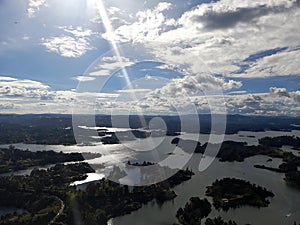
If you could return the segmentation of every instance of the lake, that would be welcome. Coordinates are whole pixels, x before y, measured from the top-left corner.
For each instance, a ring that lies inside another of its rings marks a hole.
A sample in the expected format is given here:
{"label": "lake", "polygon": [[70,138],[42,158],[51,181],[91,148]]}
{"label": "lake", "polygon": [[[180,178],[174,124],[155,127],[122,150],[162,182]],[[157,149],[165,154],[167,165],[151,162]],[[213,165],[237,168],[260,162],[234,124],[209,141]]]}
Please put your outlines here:
{"label": "lake", "polygon": [[[284,174],[254,168],[253,165],[258,164],[262,164],[276,167],[283,161],[280,159],[274,159],[270,162],[266,162],[269,157],[263,156],[255,156],[247,159],[243,162],[220,162],[216,159],[204,172],[198,172],[198,166],[202,156],[201,154],[194,154],[188,165],[196,174],[188,181],[174,188],[175,192],[179,195],[174,200],[160,205],[153,201],[145,205],[140,209],[130,214],[110,220],[108,225],[130,225],[134,224],[145,225],[171,225],[176,222],[175,214],[179,207],[183,207],[190,197],[196,196],[205,197],[206,186],[211,185],[214,180],[224,177],[232,177],[244,179],[273,191],[275,197],[270,199],[271,204],[266,208],[243,207],[236,209],[232,209],[227,212],[213,210],[209,217],[222,216],[225,220],[233,219],[239,224],[244,224],[249,223],[253,225],[269,224],[276,225],[292,225],[294,221],[300,221],[300,190],[287,186],[283,179]],[[91,160],[85,160],[92,165],[103,163],[106,168],[97,170],[95,174],[90,174],[86,181],[92,181],[107,175],[114,165],[120,165],[129,160],[142,162],[143,161],[159,162],[169,156],[168,153],[173,152],[174,148],[170,143],[174,137],[168,137],[160,144],[155,153],[146,151],[140,152],[130,149],[130,145],[135,146],[137,142],[126,143],[127,148],[123,144],[113,145],[79,146],[62,146],[22,144],[15,144],[16,147],[22,149],[29,149],[33,151],[44,150],[50,150],[68,152],[95,152],[100,153],[104,156]],[[285,132],[271,131],[265,132],[239,132],[238,134],[226,135],[224,140],[229,140],[246,142],[250,145],[258,145],[258,139],[267,136],[271,137],[285,135],[291,135],[300,136],[300,131]],[[185,139],[195,139],[196,134],[182,134],[181,137]],[[201,134],[199,139],[202,144],[208,140],[209,135]],[[174,159],[182,157],[182,152],[176,150],[176,154],[172,155]],[[299,154],[299,151],[293,150],[287,146],[283,146],[285,151],[293,151],[294,154]],[[79,185],[84,185],[83,181],[76,183]],[[207,199],[211,202],[211,197]]]}

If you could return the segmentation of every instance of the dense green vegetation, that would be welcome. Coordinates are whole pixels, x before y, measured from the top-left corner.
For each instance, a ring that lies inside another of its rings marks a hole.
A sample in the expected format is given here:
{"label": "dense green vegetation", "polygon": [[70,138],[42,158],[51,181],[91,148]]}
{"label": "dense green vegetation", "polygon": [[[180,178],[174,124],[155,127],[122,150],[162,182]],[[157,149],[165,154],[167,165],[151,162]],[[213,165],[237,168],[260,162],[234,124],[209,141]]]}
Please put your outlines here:
{"label": "dense green vegetation", "polygon": [[[181,171],[166,181],[156,184],[148,186],[135,186],[130,190],[128,186],[123,186],[115,183],[109,180],[104,179],[87,187],[86,191],[76,191],[72,193],[72,200],[71,205],[78,204],[82,219],[83,224],[89,224],[100,225],[105,224],[110,218],[120,216],[129,213],[142,207],[143,204],[153,200],[155,200],[160,203],[174,198],[177,196],[174,191],[170,189],[176,185],[183,182],[180,177],[184,174],[190,174],[189,172]],[[74,224],[74,221],[63,221],[67,224]]]}
{"label": "dense green vegetation", "polygon": [[216,180],[212,185],[207,187],[206,195],[213,197],[213,204],[216,209],[222,209],[226,211],[230,208],[235,208],[240,206],[247,205],[258,207],[267,207],[270,202],[266,198],[275,196],[272,192],[267,190],[266,189],[246,181],[240,179],[230,178],[224,178],[220,180]]}
{"label": "dense green vegetation", "polygon": [[42,151],[32,152],[28,150],[22,150],[16,149],[13,145],[8,148],[0,148],[0,173],[4,173],[7,172],[20,170],[27,169],[34,166],[42,166],[50,164],[60,163],[65,162],[82,161],[86,159],[94,158],[102,156],[101,154],[83,153],[84,154],[78,153],[68,153],[49,151]]}
{"label": "dense green vegetation", "polygon": [[[246,158],[257,155],[266,155],[277,158],[282,158],[286,161],[291,161],[287,159],[291,157],[293,161],[298,161],[295,156],[291,154],[286,154],[284,151],[277,149],[285,145],[293,146],[295,148],[299,148],[300,144],[300,138],[292,136],[280,136],[276,137],[266,137],[259,140],[260,145],[256,146],[250,146],[245,142],[228,141],[224,141],[221,145],[217,157],[222,161],[242,161]],[[208,144],[208,143],[201,145],[201,143],[193,140],[187,140],[176,137],[170,142],[177,145],[185,151],[191,153],[199,153],[203,154]],[[213,147],[216,144],[209,144]]]}
{"label": "dense green vegetation", "polygon": [[[246,142],[224,141],[221,145],[219,151],[217,155],[217,157],[221,161],[227,161],[231,162],[233,161],[237,161],[241,162],[242,161],[246,158],[261,154],[262,155],[268,155],[272,157],[276,157],[277,156],[277,152],[273,149],[269,148],[265,146],[248,146]],[[185,151],[189,153],[193,153],[194,152],[203,154],[208,144],[208,143],[201,145],[201,143],[193,140],[186,140],[178,138],[174,138],[171,143],[177,145]],[[216,149],[218,147],[214,144],[211,144],[213,149],[215,145]],[[206,154],[210,154],[208,153],[206,152]],[[279,154],[278,157],[280,157]]]}
{"label": "dense green vegetation", "polygon": [[133,162],[129,161],[128,160],[127,165],[132,166],[151,166],[156,164],[154,163],[144,161],[143,163],[136,162],[132,163]]}
{"label": "dense green vegetation", "polygon": [[227,222],[225,222],[220,216],[218,217],[217,217],[213,219],[210,218],[206,219],[205,225],[236,225],[238,224],[234,221],[230,220]]}
{"label": "dense green vegetation", "polygon": [[211,205],[208,201],[207,199],[203,199],[203,200],[198,197],[192,197],[186,204],[184,208],[179,208],[176,214],[176,217],[179,223],[183,225],[201,225],[201,220],[206,217],[208,216],[211,211]]}
{"label": "dense green vegetation", "polygon": [[14,225],[20,224],[29,225],[39,225],[48,224],[59,212],[63,210],[65,206],[65,202],[68,198],[68,191],[73,190],[69,185],[70,183],[77,180],[81,180],[86,178],[85,174],[94,171],[87,163],[81,163],[77,164],[69,164],[67,165],[59,164],[47,170],[33,170],[29,176],[9,176],[11,177],[0,176],[0,207],[14,207],[26,210],[22,215],[6,215],[1,217],[0,224],[7,225],[9,224]]}
{"label": "dense green vegetation", "polygon": [[280,136],[278,137],[265,137],[259,140],[260,145],[272,147],[281,147],[285,145],[287,145],[291,146],[295,149],[299,149],[300,151],[300,139],[299,137],[291,136]]}
{"label": "dense green vegetation", "polygon": [[285,178],[284,178],[287,183],[292,185],[298,188],[300,188],[300,171],[291,171],[293,172],[289,172],[285,174]]}
{"label": "dense green vegetation", "polygon": [[154,200],[160,203],[174,198],[178,195],[171,189],[175,186],[191,178],[194,172],[187,170],[179,170],[176,174],[165,181],[150,186],[132,187],[124,186],[105,179],[100,180],[99,182],[91,183],[87,186],[86,190],[77,190],[69,184],[73,182],[87,178],[86,173],[96,172],[86,163],[76,163],[74,164],[58,164],[46,170],[40,170],[36,169],[31,172],[30,176],[4,176],[0,177],[0,207],[14,207],[25,210],[23,214],[19,215],[15,214],[2,216],[0,223],[2,225],[37,224],[35,225],[52,224],[60,225],[67,224],[75,224],[79,220],[81,224],[96,225],[106,224],[109,218],[126,214],[138,209],[145,203]]}

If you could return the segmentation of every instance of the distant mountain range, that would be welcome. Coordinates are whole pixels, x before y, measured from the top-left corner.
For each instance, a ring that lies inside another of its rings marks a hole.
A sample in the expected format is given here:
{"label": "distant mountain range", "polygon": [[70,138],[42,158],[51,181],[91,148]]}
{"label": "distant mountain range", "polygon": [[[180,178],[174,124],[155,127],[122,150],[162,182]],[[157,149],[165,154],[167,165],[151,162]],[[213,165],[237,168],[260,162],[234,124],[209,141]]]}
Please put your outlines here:
{"label": "distant mountain range", "polygon": [[[4,144],[9,143],[25,142],[30,143],[72,144],[76,143],[73,135],[72,120],[72,115],[62,114],[27,114],[23,115],[13,114],[0,114],[0,143]],[[256,116],[234,115],[227,115],[226,128],[226,134],[232,134],[241,131],[264,131],[268,130],[283,131],[300,130],[300,116],[296,117],[278,116]],[[169,134],[182,131],[181,126],[181,121],[185,121],[185,126],[189,129],[183,131],[190,132],[198,132],[196,128],[197,126],[195,119],[194,121],[195,116],[186,115],[181,117],[177,116],[159,116],[165,121]],[[143,116],[142,121],[140,116],[136,115],[130,115],[129,120],[130,128],[136,129],[139,128],[147,128],[149,121],[155,117],[154,115],[149,115]],[[201,133],[211,133],[211,115],[206,114],[204,115],[198,115],[199,119]],[[112,125],[110,115],[95,115],[95,123],[97,127],[111,127]],[[119,115],[114,117],[115,120],[127,120],[126,116]],[[81,115],[82,126],[85,126],[84,122],[87,115]]]}

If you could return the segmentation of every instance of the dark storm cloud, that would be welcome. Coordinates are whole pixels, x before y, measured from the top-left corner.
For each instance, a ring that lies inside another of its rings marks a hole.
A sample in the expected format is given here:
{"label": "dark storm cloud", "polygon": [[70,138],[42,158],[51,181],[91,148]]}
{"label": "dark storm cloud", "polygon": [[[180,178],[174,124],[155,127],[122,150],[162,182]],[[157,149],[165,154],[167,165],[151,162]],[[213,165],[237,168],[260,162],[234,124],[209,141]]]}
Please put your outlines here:
{"label": "dark storm cloud", "polygon": [[285,5],[269,7],[271,6],[262,5],[255,7],[242,8],[238,8],[234,11],[221,12],[217,12],[212,10],[208,11],[203,15],[199,16],[193,16],[192,18],[193,22],[202,23],[206,29],[223,29],[235,27],[239,23],[247,23],[258,19],[263,16],[274,13],[281,13],[290,10],[295,7],[300,7],[300,0],[297,0],[292,7],[288,8]]}

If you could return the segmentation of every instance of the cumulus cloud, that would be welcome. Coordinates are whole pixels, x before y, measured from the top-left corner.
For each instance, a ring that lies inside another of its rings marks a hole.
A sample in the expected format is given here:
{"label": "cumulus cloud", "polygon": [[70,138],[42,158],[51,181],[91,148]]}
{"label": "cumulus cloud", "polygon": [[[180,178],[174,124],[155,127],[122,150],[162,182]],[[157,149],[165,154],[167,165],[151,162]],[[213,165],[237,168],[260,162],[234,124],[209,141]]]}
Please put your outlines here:
{"label": "cumulus cloud", "polygon": [[271,87],[270,89],[270,93],[276,95],[280,97],[290,97],[290,96],[287,90],[285,89],[287,88],[283,88]]}
{"label": "cumulus cloud", "polygon": [[27,13],[28,17],[30,17],[31,18],[35,16],[36,12],[38,12],[40,9],[40,7],[45,5],[46,4],[46,0],[29,0],[28,3]]}
{"label": "cumulus cloud", "polygon": [[[189,107],[190,106],[196,107],[198,113],[221,113],[236,114],[259,115],[282,115],[295,116],[299,115],[300,107],[299,108],[300,96],[300,91],[289,92],[283,88],[272,87],[268,93],[264,93],[248,94],[244,92],[241,92],[234,95],[224,95],[217,93],[214,95],[197,95],[186,98],[177,95],[150,95],[141,101],[133,103],[145,112],[163,112],[171,114],[179,111],[188,113]],[[224,111],[224,104],[226,107],[226,111]]]}
{"label": "cumulus cloud", "polygon": [[104,102],[109,102],[111,98],[112,100],[120,95],[116,93],[104,93],[82,92],[78,92],[78,93],[74,90],[62,90],[54,91],[47,85],[40,82],[26,79],[18,79],[7,77],[0,76],[0,110],[7,112],[22,113],[72,113],[73,104],[77,104],[82,105],[86,108],[93,108],[96,100]]}
{"label": "cumulus cloud", "polygon": [[0,96],[21,97],[32,98],[47,99],[52,97],[51,93],[48,91],[49,87],[49,86],[37,81],[27,80],[29,79],[19,80],[14,78],[4,77],[0,77]]}
{"label": "cumulus cloud", "polygon": [[[226,105],[226,110],[228,114],[240,114],[263,115],[284,115],[295,116],[299,115],[299,92],[288,92],[282,88],[275,88],[270,89],[270,93],[243,94],[235,95],[226,95],[218,97],[216,96],[198,96],[194,98],[194,102],[199,108],[199,113],[208,113],[211,106],[217,108],[219,104],[223,104],[221,100],[223,97]],[[208,105],[208,99],[211,102]],[[274,94],[274,90],[277,94]],[[215,109],[216,112],[219,109]]]}
{"label": "cumulus cloud", "polygon": [[292,1],[283,2],[283,1],[274,2],[268,1],[269,2],[264,1],[258,2],[254,1],[250,4],[244,4],[240,1],[231,1],[231,5],[228,5],[229,1],[222,1],[215,4],[207,4],[199,7],[191,13],[186,13],[182,19],[188,19],[192,22],[198,24],[202,24],[205,29],[224,29],[236,27],[235,26],[240,23],[250,23],[259,20],[259,18],[265,16],[269,14],[273,14],[285,12],[292,8],[292,7],[297,4]]}
{"label": "cumulus cloud", "polygon": [[209,93],[220,92],[224,90],[229,90],[241,87],[243,83],[231,80],[227,82],[220,78],[217,78],[210,75],[199,74],[195,76],[186,76],[183,78],[174,79],[163,87],[154,91],[151,95],[154,95],[158,97],[163,96],[184,96],[201,95]]}
{"label": "cumulus cloud", "polygon": [[[300,35],[300,29],[298,25],[300,17],[300,10],[298,1],[290,0],[283,0],[275,1],[263,0],[259,1],[247,0],[243,1],[237,0],[222,0],[214,2],[199,4],[197,7],[185,12],[177,19],[167,17],[165,12],[171,5],[167,7],[162,7],[162,11],[158,10],[160,5],[152,9],[141,11],[136,14],[136,21],[117,27],[114,33],[114,40],[121,42],[140,42],[152,49],[158,59],[167,63],[179,63],[184,64],[192,69],[194,73],[207,72],[209,68],[212,73],[235,77],[259,77],[289,75],[295,75],[299,74],[298,50]],[[264,57],[263,55],[255,62],[247,62],[243,61],[250,56],[267,50],[286,47],[287,51],[279,52],[273,56]],[[109,40],[109,36],[103,35],[103,37]],[[237,72],[245,69],[248,68],[248,71]]]}
{"label": "cumulus cloud", "polygon": [[55,36],[47,38],[42,38],[41,40],[41,44],[47,48],[49,52],[54,52],[60,54],[61,56],[68,57],[79,57],[83,55],[88,51],[94,49],[94,48],[91,43],[90,38],[92,35],[98,34],[90,29],[86,29],[81,26],[74,27],[72,26],[58,26],[57,28],[64,31],[62,32],[66,33],[59,36]]}
{"label": "cumulus cloud", "polygon": [[[173,25],[175,19],[171,20],[166,19],[163,12],[171,8],[171,3],[161,2],[153,9],[148,9],[144,11],[140,11],[136,13],[135,17],[137,18],[137,21],[132,23],[119,26],[113,33],[113,38],[118,41],[138,41],[138,42],[150,39],[151,40],[156,39],[159,34],[164,30],[163,27],[164,24],[168,24]],[[102,37],[109,40],[112,38],[112,33],[108,32],[104,34],[103,33]]]}
{"label": "cumulus cloud", "polygon": [[[232,114],[238,113],[243,114],[285,115],[299,115],[300,91],[289,91],[285,88],[271,87],[269,93],[265,93],[247,94],[243,92],[238,92],[234,94],[224,95],[219,92],[214,93],[212,88],[221,87],[232,88],[237,85],[229,81],[225,82],[219,78],[214,80],[209,76],[205,79],[201,76],[193,78],[193,83],[190,76],[178,79],[174,79],[163,87],[155,90],[138,88],[131,90],[120,90],[114,93],[103,93],[81,92],[77,93],[73,90],[68,90],[52,91],[49,86],[37,81],[15,79],[8,77],[0,77],[0,110],[4,112],[37,113],[35,112],[68,113],[72,113],[73,106],[78,105],[82,106],[74,112],[90,112],[95,109],[97,113],[126,112],[131,112],[158,113],[173,114],[179,110],[189,114],[191,105],[196,108],[198,113],[209,113],[212,111],[215,113],[224,113],[224,105],[225,103],[227,113]],[[200,95],[199,92],[205,91],[210,93]],[[134,93],[137,98],[128,98]],[[184,98],[183,95],[188,95],[188,98]]]}
{"label": "cumulus cloud", "polygon": [[270,90],[270,94],[273,96],[281,97],[281,99],[290,100],[288,101],[292,100],[296,103],[300,103],[300,91],[289,92],[284,88],[271,87]]}
{"label": "cumulus cloud", "polygon": [[60,35],[62,36],[46,38],[42,38],[42,45],[44,45],[48,50],[48,51],[57,53],[65,57],[79,57],[85,54],[88,50],[92,50],[93,48],[90,44],[87,38],[81,37],[78,38],[64,35]]}

